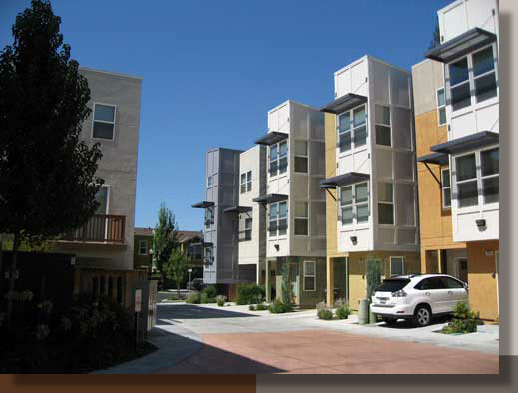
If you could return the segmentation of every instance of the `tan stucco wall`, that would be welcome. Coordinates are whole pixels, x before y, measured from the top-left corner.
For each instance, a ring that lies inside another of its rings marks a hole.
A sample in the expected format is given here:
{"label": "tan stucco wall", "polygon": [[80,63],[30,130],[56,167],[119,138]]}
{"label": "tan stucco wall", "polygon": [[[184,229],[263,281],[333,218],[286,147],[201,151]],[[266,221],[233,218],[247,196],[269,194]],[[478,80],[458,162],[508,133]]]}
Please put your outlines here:
{"label": "tan stucco wall", "polygon": [[[497,291],[497,282],[495,273],[496,271],[496,260],[495,251],[499,251],[499,240],[489,241],[469,242],[467,246],[468,256],[468,273],[469,299],[471,308],[475,311],[480,311],[480,318],[494,320],[498,314]],[[487,250],[492,255],[486,255]]]}

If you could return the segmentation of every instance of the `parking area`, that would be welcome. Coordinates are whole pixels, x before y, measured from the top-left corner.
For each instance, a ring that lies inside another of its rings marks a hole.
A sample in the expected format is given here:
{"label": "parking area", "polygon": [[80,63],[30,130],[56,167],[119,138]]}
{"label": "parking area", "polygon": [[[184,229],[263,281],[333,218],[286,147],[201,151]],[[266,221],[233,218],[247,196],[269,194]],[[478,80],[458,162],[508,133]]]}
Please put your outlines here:
{"label": "parking area", "polygon": [[355,315],[346,320],[323,321],[315,318],[315,309],[286,314],[271,314],[267,311],[249,311],[247,306],[230,306],[221,308],[214,305],[159,304],[157,325],[150,338],[160,348],[157,352],[139,360],[102,372],[159,373],[392,373],[398,374],[415,373],[491,374],[498,373],[498,326],[481,326],[479,332],[458,336],[445,335],[437,332],[444,324],[444,320],[423,328],[416,328],[402,321],[392,328],[382,323],[374,325],[359,325]]}

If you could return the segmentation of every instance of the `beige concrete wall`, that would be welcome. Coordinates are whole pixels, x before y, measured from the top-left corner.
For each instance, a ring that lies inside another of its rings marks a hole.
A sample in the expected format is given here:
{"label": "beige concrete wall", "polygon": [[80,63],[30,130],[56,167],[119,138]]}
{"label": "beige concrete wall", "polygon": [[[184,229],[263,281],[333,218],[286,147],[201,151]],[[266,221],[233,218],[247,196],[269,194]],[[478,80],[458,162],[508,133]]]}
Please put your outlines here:
{"label": "beige concrete wall", "polygon": [[467,246],[468,256],[468,272],[469,300],[472,310],[480,312],[480,317],[484,319],[495,320],[498,314],[497,291],[496,266],[495,251],[499,251],[499,240],[489,241],[469,242]]}

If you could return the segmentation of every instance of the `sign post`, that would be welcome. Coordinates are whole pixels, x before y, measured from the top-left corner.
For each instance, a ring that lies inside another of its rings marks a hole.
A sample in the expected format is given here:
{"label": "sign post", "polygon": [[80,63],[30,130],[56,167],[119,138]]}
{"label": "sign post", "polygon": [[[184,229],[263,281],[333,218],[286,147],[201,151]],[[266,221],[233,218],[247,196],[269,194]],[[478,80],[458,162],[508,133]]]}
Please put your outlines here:
{"label": "sign post", "polygon": [[135,345],[135,349],[136,351],[138,347],[139,335],[139,313],[141,312],[142,308],[142,289],[136,289],[135,292]]}
{"label": "sign post", "polygon": [[188,286],[188,292],[190,296],[191,293],[191,276],[192,268],[188,268],[189,277]]}

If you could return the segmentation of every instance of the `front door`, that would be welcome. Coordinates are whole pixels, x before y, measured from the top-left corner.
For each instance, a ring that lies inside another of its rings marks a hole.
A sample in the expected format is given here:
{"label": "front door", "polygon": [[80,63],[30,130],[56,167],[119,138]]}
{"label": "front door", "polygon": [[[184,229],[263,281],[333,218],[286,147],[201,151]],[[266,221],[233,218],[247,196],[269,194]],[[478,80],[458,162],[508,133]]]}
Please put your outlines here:
{"label": "front door", "polygon": [[292,290],[292,298],[294,303],[298,303],[298,264],[296,263],[291,263],[289,273],[290,271],[290,282]]}
{"label": "front door", "polygon": [[468,262],[467,258],[458,258],[457,261],[457,277],[462,281],[466,283],[468,282]]}

